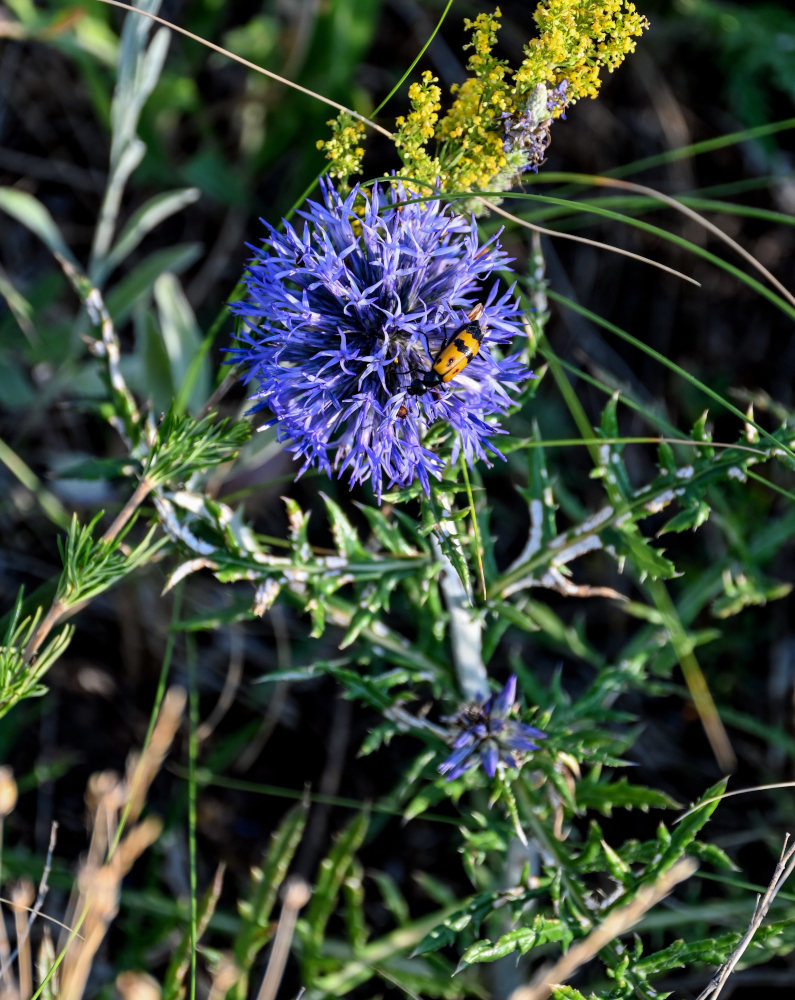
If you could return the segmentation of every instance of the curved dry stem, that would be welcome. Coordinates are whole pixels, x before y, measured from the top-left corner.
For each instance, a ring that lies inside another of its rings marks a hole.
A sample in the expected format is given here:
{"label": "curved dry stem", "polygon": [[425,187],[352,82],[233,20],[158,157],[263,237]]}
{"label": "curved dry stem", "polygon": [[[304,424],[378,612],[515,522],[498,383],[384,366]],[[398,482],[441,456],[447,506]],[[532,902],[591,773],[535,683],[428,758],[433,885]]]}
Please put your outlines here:
{"label": "curved dry stem", "polygon": [[696,1000],[716,1000],[745,951],[749,947],[756,932],[762,925],[775,898],[795,868],[795,844],[789,845],[789,836],[788,832],[785,836],[778,862],[765,892],[761,897],[757,896],[752,916],[748,926],[734,950],[717,971],[703,991],[699,994]]}
{"label": "curved dry stem", "polygon": [[264,68],[230,51],[207,40],[172,22],[119,0],[100,0],[100,2],[142,15],[153,21],[185,36],[254,71],[271,78],[280,83],[350,115],[388,138],[392,139],[392,133],[349,108],[321,94],[304,87],[274,72]]}
{"label": "curved dry stem", "polygon": [[[482,196],[479,200],[488,206],[490,210],[510,220],[523,227],[544,235],[573,241],[634,259],[657,268],[701,288],[700,282],[690,276],[662,263],[625,249],[588,238],[569,233],[560,232],[526,221],[494,204]],[[510,197],[510,193],[506,193],[505,197]]]}
{"label": "curved dry stem", "polygon": [[600,924],[596,924],[587,936],[575,942],[556,964],[543,967],[536,973],[530,983],[515,990],[510,995],[509,1000],[544,1000],[555,987],[572,978],[579,968],[596,956],[600,950],[627,932],[654,906],[668,895],[678,883],[691,877],[697,868],[697,862],[690,858],[685,858],[663,873],[652,884],[642,886],[628,903],[610,912]]}
{"label": "curved dry stem", "polygon": [[694,806],[688,809],[676,818],[673,825],[676,825],[698,810],[714,802],[741,795],[784,788],[795,788],[795,781],[787,781],[783,782],[771,783],[756,785],[732,791],[724,791],[716,795],[706,799],[701,800]]}
{"label": "curved dry stem", "polygon": [[791,292],[760,262],[740,244],[703,216],[675,198],[649,187],[632,182],[597,176],[590,178],[595,185],[617,188],[645,195],[662,202],[690,218],[730,247],[760,273],[791,305],[795,307],[795,295]]}
{"label": "curved dry stem", "polygon": [[134,492],[102,537],[102,542],[109,543],[115,540],[134,514],[143,503],[154,488],[155,484],[145,476],[139,483]]}

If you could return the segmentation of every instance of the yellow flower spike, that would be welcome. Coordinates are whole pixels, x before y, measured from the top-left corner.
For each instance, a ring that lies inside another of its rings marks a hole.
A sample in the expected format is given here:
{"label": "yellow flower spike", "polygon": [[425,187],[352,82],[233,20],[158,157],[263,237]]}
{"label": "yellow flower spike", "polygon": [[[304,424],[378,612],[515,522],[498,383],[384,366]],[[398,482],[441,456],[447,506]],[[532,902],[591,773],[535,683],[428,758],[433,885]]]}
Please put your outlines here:
{"label": "yellow flower spike", "polygon": [[412,108],[407,116],[402,116],[396,120],[397,131],[394,141],[404,165],[397,175],[418,180],[435,187],[440,174],[440,165],[438,159],[430,155],[425,148],[428,141],[434,137],[436,124],[439,116],[441,91],[437,84],[437,78],[428,70],[422,73],[420,81],[416,81],[409,86],[408,95]]}
{"label": "yellow flower spike", "polygon": [[[466,44],[468,79],[450,88],[453,100],[447,112],[441,115],[441,91],[433,74],[426,70],[409,88],[410,112],[396,119],[394,141],[403,165],[398,175],[448,192],[465,192],[477,189],[508,190],[527,169],[536,169],[543,161],[553,121],[579,99],[598,96],[603,70],[612,73],[635,48],[637,40],[649,23],[630,0],[540,0],[533,16],[539,34],[525,45],[523,62],[515,70],[494,54],[501,20],[499,7],[491,14],[482,13],[463,22],[471,40]],[[332,125],[332,137],[317,145],[326,151],[332,175],[344,179],[360,168],[362,124],[341,115]],[[484,211],[483,204],[475,199],[461,204],[461,211]]]}
{"label": "yellow flower spike", "polygon": [[337,117],[327,122],[333,132],[328,140],[318,140],[315,147],[325,151],[326,158],[329,162],[328,174],[340,181],[339,187],[341,191],[347,187],[349,176],[360,172],[364,149],[360,144],[364,135],[365,127],[363,123],[346,112],[341,112]]}

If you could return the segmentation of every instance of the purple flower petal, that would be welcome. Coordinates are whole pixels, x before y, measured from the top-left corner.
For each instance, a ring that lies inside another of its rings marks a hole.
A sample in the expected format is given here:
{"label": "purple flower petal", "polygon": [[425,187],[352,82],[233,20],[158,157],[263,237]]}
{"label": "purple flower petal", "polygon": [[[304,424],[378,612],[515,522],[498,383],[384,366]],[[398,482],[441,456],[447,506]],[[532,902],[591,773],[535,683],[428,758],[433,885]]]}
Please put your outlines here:
{"label": "purple flower petal", "polygon": [[516,675],[512,674],[497,697],[493,710],[495,714],[505,717],[513,705],[515,699],[516,693],[517,680]]}
{"label": "purple flower petal", "polygon": [[499,693],[491,696],[486,702],[479,698],[466,705],[452,721],[457,730],[452,744],[454,752],[437,769],[450,780],[460,776],[480,762],[489,778],[493,778],[500,764],[518,770],[521,766],[525,755],[540,749],[535,741],[546,737],[545,733],[512,717],[516,696],[517,680],[515,675],[511,675]]}
{"label": "purple flower petal", "polygon": [[496,772],[496,768],[500,758],[498,749],[493,743],[487,743],[481,751],[481,756],[485,770],[489,777],[493,778]]}

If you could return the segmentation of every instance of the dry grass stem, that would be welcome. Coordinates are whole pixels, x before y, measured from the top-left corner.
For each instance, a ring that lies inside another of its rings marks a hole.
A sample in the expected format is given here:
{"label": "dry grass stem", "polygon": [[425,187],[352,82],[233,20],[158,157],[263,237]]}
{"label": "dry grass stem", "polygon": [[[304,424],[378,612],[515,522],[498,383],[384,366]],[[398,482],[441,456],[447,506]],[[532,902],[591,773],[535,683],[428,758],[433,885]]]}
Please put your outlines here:
{"label": "dry grass stem", "polygon": [[[2,855],[4,824],[4,820],[15,808],[18,796],[18,791],[11,767],[4,766],[0,768],[0,876],[2,872]],[[5,917],[0,904],[0,992],[2,992],[4,976],[10,962],[10,949],[5,924]]]}
{"label": "dry grass stem", "polygon": [[179,687],[172,687],[166,692],[158,718],[148,745],[141,754],[131,754],[128,759],[126,773],[126,783],[128,791],[127,808],[127,821],[134,822],[140,814],[151,783],[161,767],[180,725],[186,702],[186,691]]}
{"label": "dry grass stem", "polygon": [[87,863],[97,866],[101,865],[106,854],[118,821],[119,812],[125,800],[125,789],[118,774],[112,770],[92,774],[88,781],[85,797],[91,834]]}
{"label": "dry grass stem", "polygon": [[161,987],[153,977],[146,973],[138,971],[121,972],[116,978],[115,985],[122,1000],[160,1000],[162,993]]}
{"label": "dry grass stem", "polygon": [[[73,934],[60,945],[65,949],[58,1000],[81,1000],[97,952],[117,911],[122,880],[136,861],[157,839],[163,827],[158,819],[149,816],[137,822],[150,787],[178,730],[185,704],[185,692],[180,688],[172,688],[166,694],[149,743],[139,755],[130,756],[124,780],[110,771],[93,774],[88,784],[86,799],[92,826],[91,840],[87,857],[80,869],[68,914],[68,924],[81,930],[82,939]],[[121,836],[124,822],[135,823]]]}
{"label": "dry grass stem", "polygon": [[240,978],[240,971],[232,955],[228,953],[221,953],[217,960],[207,1000],[223,1000]]}
{"label": "dry grass stem", "polygon": [[370,128],[391,139],[393,135],[389,131],[353,110],[319,93],[304,87],[209,41],[168,20],[118,0],[101,0],[101,2],[135,13],[146,16],[151,20],[185,36],[226,57],[256,72],[269,77],[273,80],[348,114]]}
{"label": "dry grass stem", "polygon": [[62,983],[58,1000],[79,1000],[83,993],[95,956],[111,922],[116,916],[122,880],[137,859],[160,836],[161,822],[153,817],[148,817],[132,828],[120,842],[117,850],[107,863],[97,865],[88,861],[82,866],[77,881],[78,893],[70,909],[68,923],[74,926],[80,921],[83,940],[73,939],[66,952],[62,969]]}
{"label": "dry grass stem", "polygon": [[18,941],[18,948],[22,947],[30,934],[32,926],[36,918],[40,913],[49,888],[48,880],[51,869],[53,855],[57,837],[58,823],[54,821],[51,826],[46,858],[35,901],[29,915],[22,939]]}
{"label": "dry grass stem", "polygon": [[481,196],[478,200],[487,205],[490,211],[536,233],[580,243],[633,259],[652,266],[699,287],[700,283],[694,278],[658,261],[617,246],[574,234],[550,229],[527,221],[519,217],[495,204],[487,198]]}
{"label": "dry grass stem", "polygon": [[18,796],[18,789],[14,778],[12,769],[7,766],[0,766],[0,821],[8,816],[14,809],[16,805]]}
{"label": "dry grass stem", "polygon": [[43,996],[59,996],[59,970],[52,971],[55,965],[56,959],[55,947],[49,929],[45,928],[42,937],[37,958],[37,980],[41,985],[50,976],[47,989],[43,992]]}
{"label": "dry grass stem", "polygon": [[301,877],[291,877],[285,884],[283,892],[283,904],[267,968],[256,1000],[274,1000],[281,982],[299,912],[309,900],[311,893],[309,885]]}
{"label": "dry grass stem", "polygon": [[787,781],[785,782],[769,783],[756,785],[730,791],[723,791],[719,794],[698,802],[693,806],[678,816],[674,824],[675,825],[680,823],[690,815],[699,809],[711,804],[716,801],[724,801],[730,798],[755,792],[772,790],[784,788],[795,788],[795,781]]}
{"label": "dry grass stem", "polygon": [[795,295],[781,282],[755,257],[740,244],[717,226],[698,212],[674,198],[650,187],[632,182],[599,176],[591,179],[596,185],[616,188],[639,193],[660,201],[688,217],[731,248],[765,278],[789,304],[795,306]]}
{"label": "dry grass stem", "polygon": [[27,935],[27,912],[31,907],[35,898],[34,884],[26,878],[20,880],[12,890],[11,896],[17,944],[17,960],[19,980],[19,990],[21,997],[27,998],[33,995],[33,968],[31,951]]}
{"label": "dry grass stem", "polygon": [[559,984],[565,983],[579,968],[596,956],[599,951],[625,933],[640,920],[645,913],[671,892],[675,885],[691,876],[698,866],[693,859],[684,859],[660,876],[654,884],[641,889],[629,903],[609,914],[601,925],[597,926],[588,936],[574,944],[558,962],[539,971],[528,986],[521,987],[512,993],[509,1000],[542,1000]]}
{"label": "dry grass stem", "polygon": [[763,896],[757,898],[749,925],[745,933],[732,953],[714,975],[707,986],[699,995],[697,1000],[716,1000],[739,960],[750,944],[756,932],[762,924],[775,897],[789,878],[795,866],[795,844],[787,847],[790,835],[786,833],[779,859],[768,887]]}
{"label": "dry grass stem", "polygon": [[5,923],[5,916],[2,905],[2,900],[0,900],[0,1000],[2,999],[5,993],[3,986],[9,973],[10,960],[10,948]]}
{"label": "dry grass stem", "polygon": [[223,686],[216,703],[207,719],[198,726],[196,737],[200,744],[204,742],[213,732],[219,723],[233,705],[243,677],[244,655],[244,645],[240,630],[233,627],[229,630],[230,650],[227,672],[225,677]]}

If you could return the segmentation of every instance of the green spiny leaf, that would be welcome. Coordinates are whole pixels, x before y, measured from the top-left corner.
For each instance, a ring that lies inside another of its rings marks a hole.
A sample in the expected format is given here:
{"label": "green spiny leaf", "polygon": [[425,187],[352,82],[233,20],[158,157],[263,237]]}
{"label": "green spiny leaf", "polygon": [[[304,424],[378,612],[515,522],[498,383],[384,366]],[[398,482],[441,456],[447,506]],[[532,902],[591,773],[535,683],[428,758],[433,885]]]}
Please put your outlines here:
{"label": "green spiny leaf", "polygon": [[604,815],[610,816],[613,808],[637,808],[643,811],[653,808],[680,808],[679,804],[665,793],[645,786],[630,784],[626,778],[610,781],[600,781],[591,777],[581,779],[576,787],[577,806],[582,809],[595,809]]}
{"label": "green spiny leaf", "polygon": [[[269,923],[271,912],[275,903],[278,891],[284,880],[304,832],[308,814],[308,802],[302,802],[287,813],[274,834],[266,852],[262,869],[252,872],[252,893],[241,908],[244,912],[243,923],[233,943],[233,950],[237,967],[247,973],[251,968],[257,954],[269,939],[272,932]],[[234,996],[240,1000],[247,995],[247,974],[236,984]]]}
{"label": "green spiny leaf", "polygon": [[678,575],[673,563],[650,545],[633,523],[624,523],[617,529],[605,530],[604,535],[605,541],[611,542],[619,554],[629,557],[635,569],[643,580],[647,575],[653,579],[672,579]]}
{"label": "green spiny leaf", "polygon": [[366,552],[353,525],[336,502],[327,495],[321,492],[321,496],[326,507],[328,515],[336,549],[340,556],[352,559],[366,556]]}
{"label": "green spiny leaf", "polygon": [[384,549],[392,554],[410,556],[416,553],[416,545],[406,540],[401,532],[399,520],[390,518],[383,510],[357,503],[356,505],[368,521],[370,527],[379,542]]}
{"label": "green spiny leaf", "polygon": [[683,856],[701,828],[705,825],[714,811],[720,803],[722,794],[725,790],[728,779],[722,779],[706,791],[699,801],[692,807],[681,821],[676,825],[668,843],[663,849],[658,860],[646,873],[646,879],[655,879],[667,871]]}
{"label": "green spiny leaf", "polygon": [[330,852],[321,863],[315,889],[304,920],[307,930],[305,962],[309,968],[313,968],[321,952],[327,923],[335,906],[342,886],[352,866],[354,855],[364,839],[369,823],[369,813],[363,810],[354,817],[338,837]]}
{"label": "green spiny leaf", "polygon": [[471,929],[473,933],[477,933],[481,924],[494,909],[498,898],[496,894],[488,892],[479,894],[470,898],[463,907],[458,908],[427,934],[414,950],[413,955],[423,955],[454,944],[462,931]]}
{"label": "green spiny leaf", "polygon": [[709,504],[701,499],[695,499],[682,510],[671,518],[658,532],[659,536],[672,532],[680,532],[691,529],[695,530],[708,520],[711,510]]}
{"label": "green spiny leaf", "polygon": [[494,942],[486,940],[479,941],[467,949],[462,956],[456,971],[472,964],[495,961],[516,952],[523,956],[540,945],[553,942],[563,942],[564,950],[573,938],[572,932],[564,922],[555,918],[550,918],[542,914],[537,914],[528,925],[510,931]]}

